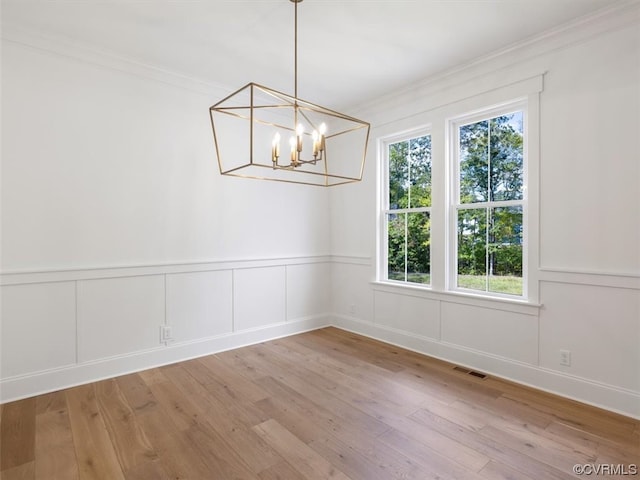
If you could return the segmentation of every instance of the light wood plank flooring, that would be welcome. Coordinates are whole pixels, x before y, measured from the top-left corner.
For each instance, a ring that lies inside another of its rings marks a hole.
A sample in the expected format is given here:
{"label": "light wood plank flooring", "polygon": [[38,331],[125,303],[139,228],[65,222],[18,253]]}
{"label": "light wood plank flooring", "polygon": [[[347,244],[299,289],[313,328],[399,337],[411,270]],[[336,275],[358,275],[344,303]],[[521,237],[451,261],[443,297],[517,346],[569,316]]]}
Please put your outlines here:
{"label": "light wood plank flooring", "polygon": [[2,405],[1,410],[1,471],[3,480],[22,479],[221,479],[297,480],[302,479],[574,479],[573,464],[640,464],[640,422],[631,419],[490,377],[483,379],[455,369],[453,365],[333,328],[328,328]]}

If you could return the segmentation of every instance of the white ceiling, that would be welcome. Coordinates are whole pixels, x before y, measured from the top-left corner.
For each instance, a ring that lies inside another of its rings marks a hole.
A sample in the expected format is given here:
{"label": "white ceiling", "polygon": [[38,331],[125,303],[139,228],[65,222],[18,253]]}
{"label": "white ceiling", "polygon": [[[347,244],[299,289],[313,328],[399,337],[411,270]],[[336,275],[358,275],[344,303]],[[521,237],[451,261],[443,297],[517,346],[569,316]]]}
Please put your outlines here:
{"label": "white ceiling", "polygon": [[[625,0],[307,0],[299,4],[299,94],[301,98],[333,108],[356,105],[376,96],[410,84],[597,11],[619,4]],[[252,81],[293,94],[293,3],[287,0],[2,0],[2,27],[16,28],[68,41],[232,89]]]}

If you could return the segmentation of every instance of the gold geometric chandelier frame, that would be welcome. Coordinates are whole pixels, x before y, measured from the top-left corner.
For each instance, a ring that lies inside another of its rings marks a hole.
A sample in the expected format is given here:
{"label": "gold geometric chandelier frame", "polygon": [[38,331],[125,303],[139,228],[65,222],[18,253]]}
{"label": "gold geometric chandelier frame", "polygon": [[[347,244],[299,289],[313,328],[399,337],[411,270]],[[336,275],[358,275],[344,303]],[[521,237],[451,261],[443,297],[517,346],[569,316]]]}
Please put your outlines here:
{"label": "gold geometric chandelier frame", "polygon": [[[358,119],[298,98],[297,49],[297,4],[303,0],[290,0],[295,6],[294,43],[294,96],[252,82],[234,92],[210,107],[210,115],[216,153],[220,172],[224,175],[327,187],[360,181],[363,174],[371,124]],[[290,150],[282,147],[281,142],[288,137]]]}

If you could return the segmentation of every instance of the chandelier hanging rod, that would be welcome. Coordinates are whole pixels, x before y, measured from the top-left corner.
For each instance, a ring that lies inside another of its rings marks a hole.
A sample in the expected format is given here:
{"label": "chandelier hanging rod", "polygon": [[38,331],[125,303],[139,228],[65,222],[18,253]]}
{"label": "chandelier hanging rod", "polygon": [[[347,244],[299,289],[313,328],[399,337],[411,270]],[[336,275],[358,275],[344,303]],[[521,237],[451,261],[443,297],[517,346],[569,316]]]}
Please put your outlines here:
{"label": "chandelier hanging rod", "polygon": [[290,0],[294,5],[294,96],[297,101],[298,98],[298,4],[304,0]]}

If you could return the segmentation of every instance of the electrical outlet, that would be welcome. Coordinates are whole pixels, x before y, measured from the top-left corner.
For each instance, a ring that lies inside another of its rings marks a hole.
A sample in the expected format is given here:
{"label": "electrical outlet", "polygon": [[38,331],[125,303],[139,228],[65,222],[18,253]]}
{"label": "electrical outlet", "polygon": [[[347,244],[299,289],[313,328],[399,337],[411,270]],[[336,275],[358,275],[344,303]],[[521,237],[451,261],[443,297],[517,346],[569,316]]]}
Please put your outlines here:
{"label": "electrical outlet", "polygon": [[566,366],[570,366],[571,364],[571,352],[568,350],[560,350],[560,365]]}
{"label": "electrical outlet", "polygon": [[167,342],[172,340],[172,328],[171,326],[161,325],[160,328],[160,341],[163,342]]}

